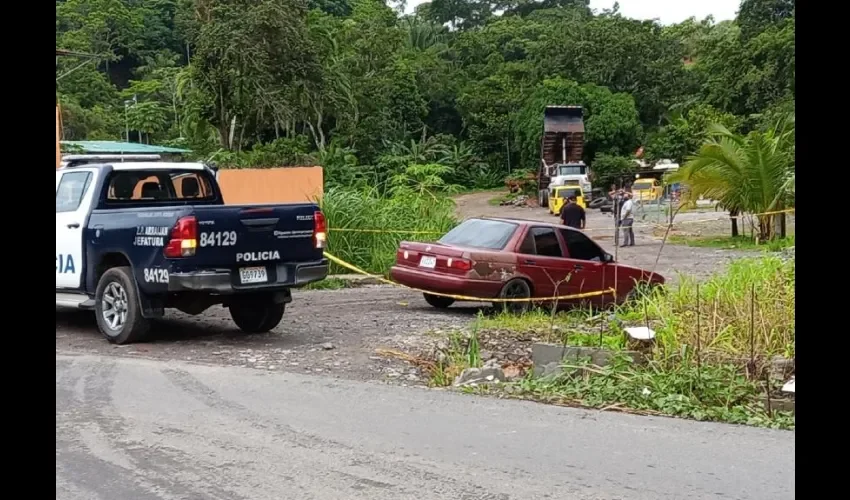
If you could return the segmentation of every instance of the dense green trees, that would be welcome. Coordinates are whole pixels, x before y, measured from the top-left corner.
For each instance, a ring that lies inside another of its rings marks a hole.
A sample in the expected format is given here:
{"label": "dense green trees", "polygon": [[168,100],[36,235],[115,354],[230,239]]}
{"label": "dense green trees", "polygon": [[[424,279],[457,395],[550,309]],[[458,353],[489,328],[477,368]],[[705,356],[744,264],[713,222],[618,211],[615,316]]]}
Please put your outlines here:
{"label": "dense green trees", "polygon": [[682,160],[697,150],[713,122],[745,134],[794,109],[794,0],[743,0],[739,19],[720,23],[692,20],[670,26],[624,18],[616,12],[591,13],[586,0],[436,0],[418,6],[414,15],[404,16],[381,0],[57,0],[57,47],[99,55],[99,60],[86,64],[69,57],[57,59],[57,85],[63,116],[65,139],[119,139],[129,126],[132,139],[187,146],[200,155],[235,167],[320,162],[328,169],[328,181],[335,184],[395,182],[394,187],[428,185],[482,187],[497,183],[512,169],[537,167],[542,107],[548,104],[580,104],[586,107],[588,138],[586,161],[618,166],[642,144],[650,157]]}

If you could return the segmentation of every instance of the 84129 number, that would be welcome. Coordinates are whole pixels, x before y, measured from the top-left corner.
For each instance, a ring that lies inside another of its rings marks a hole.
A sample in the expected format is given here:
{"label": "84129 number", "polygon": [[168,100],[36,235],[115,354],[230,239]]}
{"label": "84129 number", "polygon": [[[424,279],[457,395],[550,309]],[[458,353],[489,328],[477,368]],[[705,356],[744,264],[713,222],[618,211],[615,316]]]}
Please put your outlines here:
{"label": "84129 number", "polygon": [[211,232],[201,233],[200,238],[200,247],[217,246],[232,246],[236,245],[237,235],[236,231],[219,231],[217,232]]}
{"label": "84129 number", "polygon": [[169,274],[167,269],[153,268],[144,268],[144,278],[145,282],[152,283],[169,283]]}

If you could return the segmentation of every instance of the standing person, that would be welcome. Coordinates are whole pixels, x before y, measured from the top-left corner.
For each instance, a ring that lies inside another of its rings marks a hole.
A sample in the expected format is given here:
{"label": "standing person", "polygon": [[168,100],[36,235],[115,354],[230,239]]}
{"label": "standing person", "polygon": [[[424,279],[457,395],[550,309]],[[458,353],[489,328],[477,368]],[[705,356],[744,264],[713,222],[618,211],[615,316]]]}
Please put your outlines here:
{"label": "standing person", "polygon": [[559,215],[563,225],[584,230],[586,222],[586,214],[584,209],[578,204],[576,195],[572,195],[567,198],[567,203],[562,208]]}
{"label": "standing person", "polygon": [[623,189],[617,189],[612,184],[612,191],[608,194],[611,196],[613,204],[612,209],[612,214],[614,219],[615,225],[614,245],[618,247],[619,243],[620,212],[623,199]]}
{"label": "standing person", "polygon": [[631,193],[627,192],[623,196],[623,202],[620,211],[620,224],[623,229],[623,243],[620,247],[631,246],[635,246],[633,227],[633,202],[631,199]]}

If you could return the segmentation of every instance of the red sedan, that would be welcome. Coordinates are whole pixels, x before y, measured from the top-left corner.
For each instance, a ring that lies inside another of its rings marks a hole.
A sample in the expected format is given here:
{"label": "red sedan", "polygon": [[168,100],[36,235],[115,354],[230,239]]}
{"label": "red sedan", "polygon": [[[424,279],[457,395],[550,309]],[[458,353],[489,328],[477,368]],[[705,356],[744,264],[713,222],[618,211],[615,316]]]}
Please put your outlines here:
{"label": "red sedan", "polygon": [[[614,258],[581,231],[560,225],[535,221],[500,218],[473,218],[463,222],[434,243],[402,242],[398,251],[396,265],[391,268],[392,279],[404,285],[438,293],[479,297],[483,301],[495,298],[549,298],[616,288],[616,302],[620,303],[630,296],[637,284],[659,285],[664,283],[664,277],[644,270],[614,262]],[[601,306],[614,302],[613,293],[580,299],[559,301],[567,304],[580,302]],[[425,293],[426,302],[437,308],[448,308],[456,299]],[[528,303],[515,302],[506,304],[513,310],[526,310]]]}

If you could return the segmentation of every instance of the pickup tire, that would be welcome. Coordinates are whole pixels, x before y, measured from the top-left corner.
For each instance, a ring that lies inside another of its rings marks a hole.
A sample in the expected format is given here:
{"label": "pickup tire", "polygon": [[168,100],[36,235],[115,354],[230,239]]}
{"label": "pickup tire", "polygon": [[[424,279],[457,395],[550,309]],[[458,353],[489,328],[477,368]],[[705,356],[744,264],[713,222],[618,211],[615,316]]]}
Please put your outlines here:
{"label": "pickup tire", "polygon": [[99,329],[109,342],[120,345],[136,342],[142,340],[148,332],[150,327],[150,322],[142,316],[136,284],[130,267],[122,266],[108,269],[99,279],[95,295],[95,306],[96,318]]}
{"label": "pickup tire", "polygon": [[540,206],[543,207],[548,207],[549,197],[549,193],[548,189],[544,190],[541,190],[540,195]]}
{"label": "pickup tire", "polygon": [[439,309],[446,309],[450,307],[455,301],[455,299],[447,297],[432,295],[427,293],[423,293],[426,302],[433,307]]}
{"label": "pickup tire", "polygon": [[251,334],[268,332],[277,326],[282,319],[285,311],[285,303],[272,303],[246,304],[242,304],[232,304],[229,308],[231,317],[236,324],[243,332]]}

